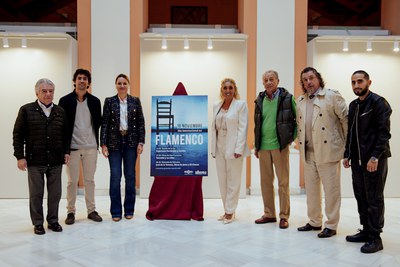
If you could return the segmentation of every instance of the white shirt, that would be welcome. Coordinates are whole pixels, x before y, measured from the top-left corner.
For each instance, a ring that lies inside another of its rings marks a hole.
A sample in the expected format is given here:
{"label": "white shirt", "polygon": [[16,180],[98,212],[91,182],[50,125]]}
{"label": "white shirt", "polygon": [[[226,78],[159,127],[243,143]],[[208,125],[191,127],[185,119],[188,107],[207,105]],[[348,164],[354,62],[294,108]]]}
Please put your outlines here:
{"label": "white shirt", "polygon": [[39,105],[42,109],[46,116],[49,117],[50,114],[53,107],[53,103],[50,103],[52,104],[48,107],[47,107],[38,100],[37,101]]}
{"label": "white shirt", "polygon": [[127,130],[128,128],[128,120],[127,101],[127,97],[124,99],[119,98],[120,102],[120,130]]}

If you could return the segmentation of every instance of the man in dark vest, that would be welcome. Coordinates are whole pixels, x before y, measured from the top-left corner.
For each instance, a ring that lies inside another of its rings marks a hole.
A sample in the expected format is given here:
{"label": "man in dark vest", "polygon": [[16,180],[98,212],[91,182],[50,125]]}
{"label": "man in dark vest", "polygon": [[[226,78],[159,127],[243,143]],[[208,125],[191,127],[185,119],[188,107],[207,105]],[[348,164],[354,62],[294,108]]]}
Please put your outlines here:
{"label": "man in dark vest", "polygon": [[255,224],[260,224],[276,222],[274,187],[274,168],[278,179],[279,189],[280,214],[279,212],[280,221],[279,226],[282,229],[286,229],[289,225],[288,221],[290,213],[289,171],[289,146],[296,137],[297,133],[296,116],[296,103],[294,97],[284,88],[278,87],[279,81],[278,73],[272,69],[263,74],[262,78],[265,91],[260,93],[255,102],[255,113],[254,117],[255,123],[255,155],[259,160],[260,164],[261,188],[264,206],[264,213],[261,218],[255,220]]}

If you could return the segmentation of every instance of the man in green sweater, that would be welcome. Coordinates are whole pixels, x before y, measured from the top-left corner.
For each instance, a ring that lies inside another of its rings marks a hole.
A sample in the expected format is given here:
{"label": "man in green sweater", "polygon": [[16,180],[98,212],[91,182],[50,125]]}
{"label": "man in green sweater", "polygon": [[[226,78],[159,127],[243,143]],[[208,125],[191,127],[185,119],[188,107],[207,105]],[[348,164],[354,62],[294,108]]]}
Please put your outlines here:
{"label": "man in green sweater", "polygon": [[255,113],[254,117],[255,123],[254,134],[255,132],[255,155],[259,160],[260,164],[261,188],[264,206],[264,213],[261,218],[255,220],[255,224],[263,224],[277,221],[275,209],[274,180],[274,168],[278,181],[279,187],[278,191],[279,193],[280,211],[279,215],[280,219],[279,228],[286,229],[289,225],[288,221],[290,213],[289,171],[289,145],[293,142],[297,135],[296,112],[296,103],[292,94],[282,87],[278,87],[279,81],[279,77],[277,72],[273,70],[268,70],[262,76],[265,91],[261,92],[255,101]]}

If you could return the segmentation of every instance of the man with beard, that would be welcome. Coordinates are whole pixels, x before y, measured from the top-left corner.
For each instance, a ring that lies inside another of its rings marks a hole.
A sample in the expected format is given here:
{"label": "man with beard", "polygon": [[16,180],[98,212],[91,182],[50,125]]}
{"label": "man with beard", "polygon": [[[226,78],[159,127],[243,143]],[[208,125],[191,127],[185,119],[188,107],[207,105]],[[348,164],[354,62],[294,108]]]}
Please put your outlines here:
{"label": "man with beard", "polygon": [[303,88],[304,94],[298,98],[297,111],[298,136],[301,158],[304,164],[304,171],[307,200],[307,213],[309,220],[307,224],[298,228],[298,231],[304,231],[321,230],[322,226],[322,201],[321,182],[323,186],[325,198],[325,212],[327,219],[325,223],[323,231],[318,234],[318,238],[327,238],[335,236],[340,216],[341,195],[340,180],[340,160],[342,159],[345,146],[348,123],[347,119],[348,111],[347,106],[344,99],[337,90],[327,89],[320,73],[312,67],[307,67],[301,73],[301,83]]}
{"label": "man with beard", "polygon": [[370,91],[369,88],[371,81],[368,73],[362,70],[358,70],[353,73],[351,79],[353,92],[359,97],[350,103],[349,109],[348,132],[343,164],[345,168],[349,168],[351,165],[354,195],[357,201],[360,223],[364,228],[354,235],[345,236],[348,242],[360,242],[365,243],[361,248],[361,252],[366,253],[373,253],[383,249],[383,246],[380,234],[384,225],[384,188],[388,170],[388,162],[387,158],[391,156],[389,144],[390,135],[390,116],[392,112],[390,105],[384,98]]}
{"label": "man with beard", "polygon": [[68,181],[67,186],[67,216],[65,223],[70,225],[75,223],[76,202],[78,182],[80,167],[82,164],[85,192],[85,200],[87,209],[88,219],[98,222],[102,222],[102,219],[95,209],[95,187],[94,176],[96,169],[99,140],[99,130],[101,123],[101,104],[98,98],[89,93],[88,89],[91,83],[91,73],[85,69],[77,69],[73,76],[73,80],[75,89],[70,93],[60,99],[59,104],[66,112],[68,120],[69,126],[67,134],[70,140],[71,151],[70,162],[67,168]]}

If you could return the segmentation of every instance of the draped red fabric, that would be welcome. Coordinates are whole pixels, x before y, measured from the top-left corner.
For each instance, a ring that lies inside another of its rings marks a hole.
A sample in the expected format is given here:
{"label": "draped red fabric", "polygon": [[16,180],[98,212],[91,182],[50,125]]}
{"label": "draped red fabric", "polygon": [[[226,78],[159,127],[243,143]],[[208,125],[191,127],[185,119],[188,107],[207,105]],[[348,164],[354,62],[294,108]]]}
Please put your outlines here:
{"label": "draped red fabric", "polygon": [[[170,220],[192,220],[204,221],[203,213],[202,176],[172,176],[164,177],[156,176],[151,189],[149,197],[149,208],[146,214],[146,218],[149,220],[161,219]],[[186,89],[180,81],[172,95],[187,95]]]}

